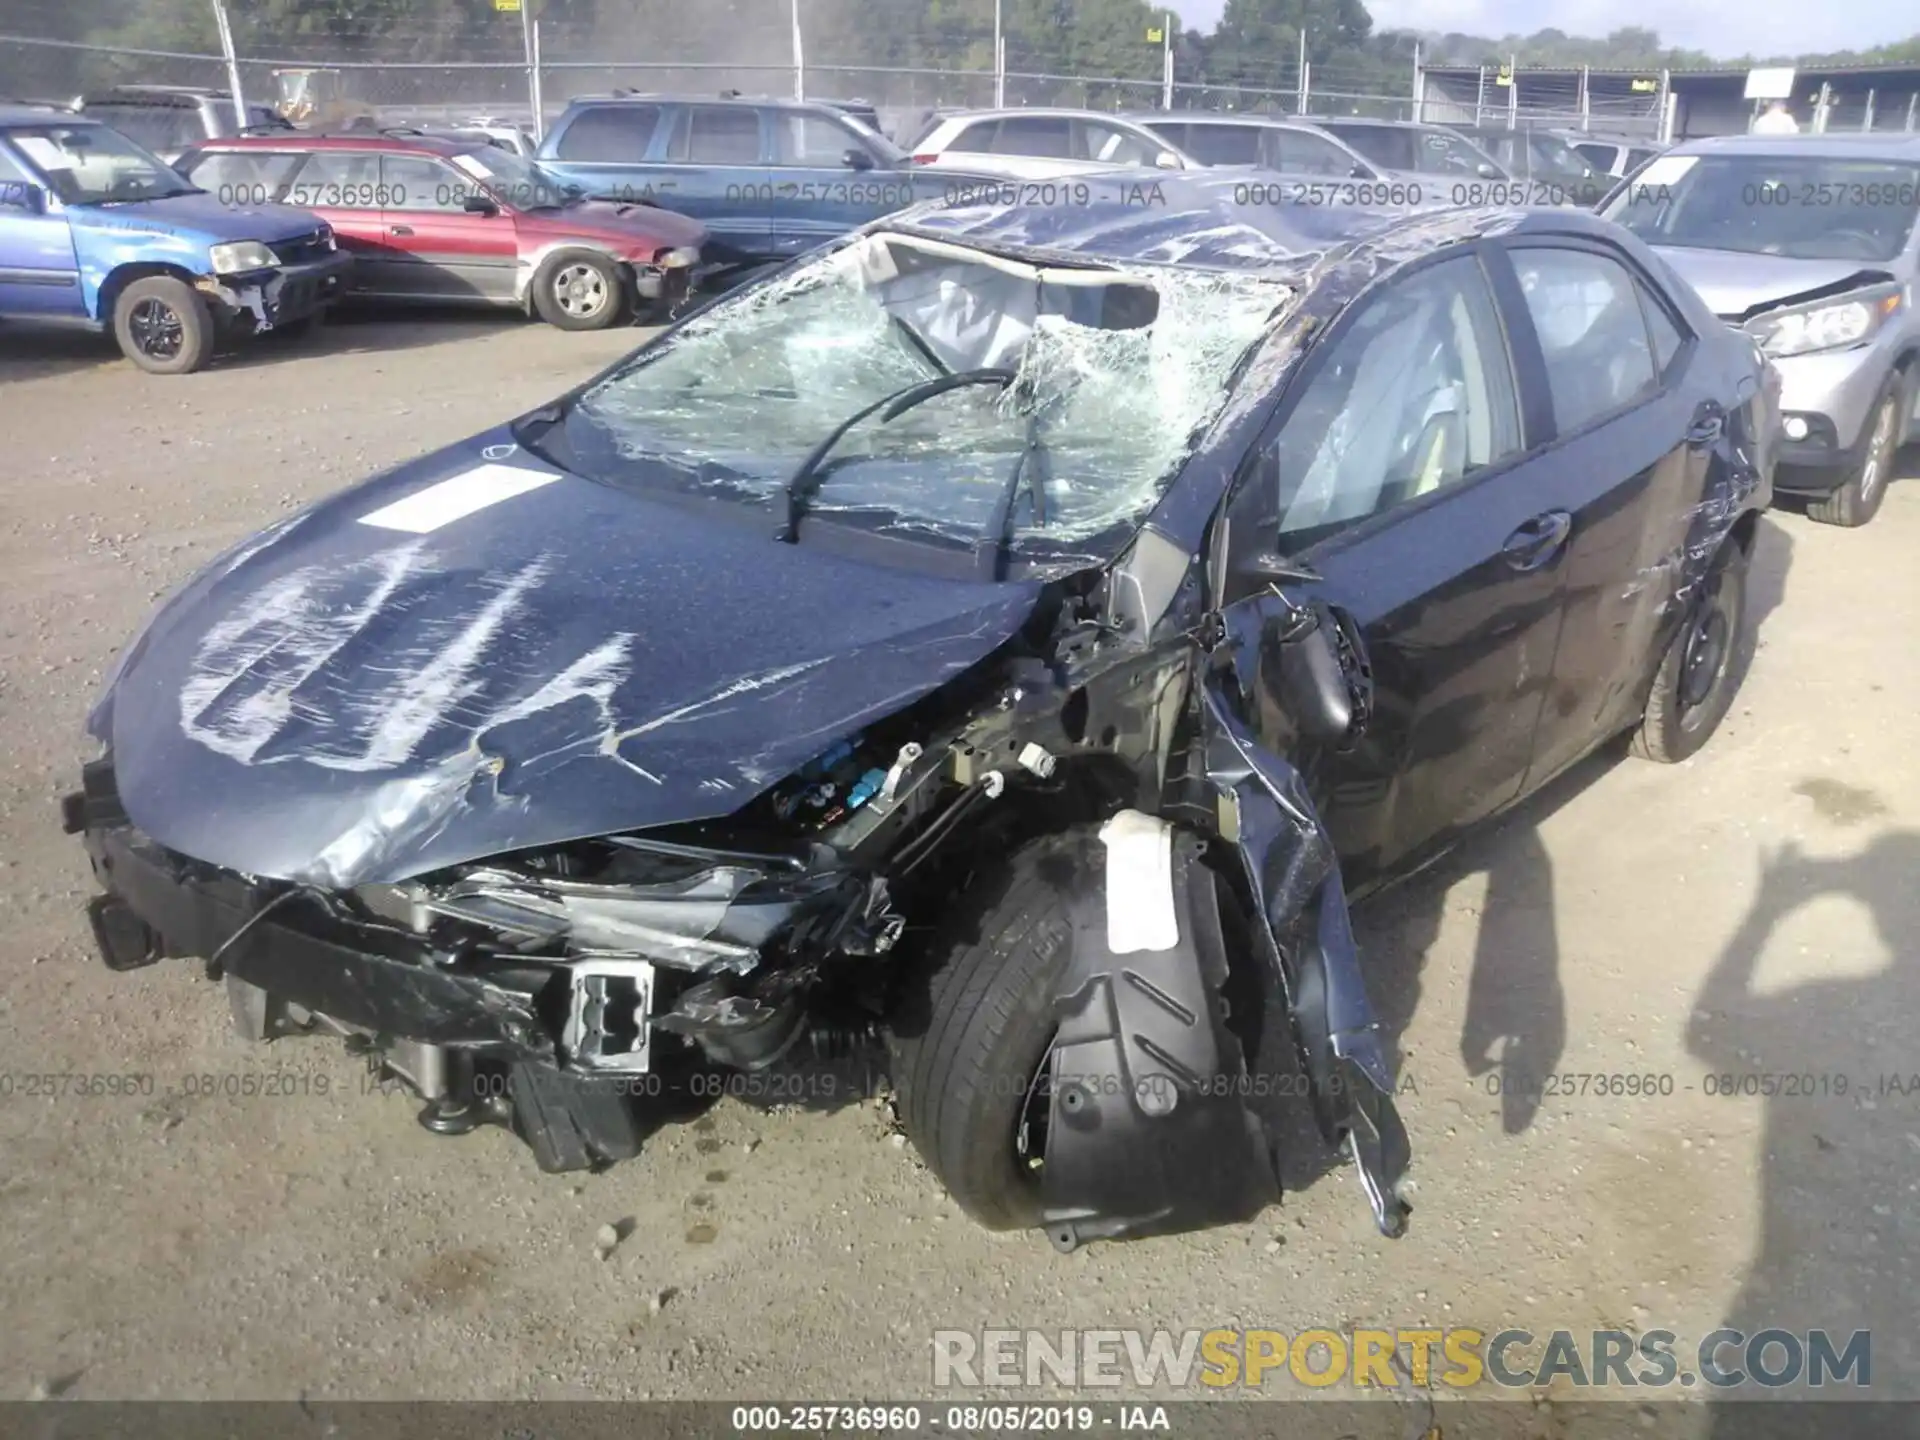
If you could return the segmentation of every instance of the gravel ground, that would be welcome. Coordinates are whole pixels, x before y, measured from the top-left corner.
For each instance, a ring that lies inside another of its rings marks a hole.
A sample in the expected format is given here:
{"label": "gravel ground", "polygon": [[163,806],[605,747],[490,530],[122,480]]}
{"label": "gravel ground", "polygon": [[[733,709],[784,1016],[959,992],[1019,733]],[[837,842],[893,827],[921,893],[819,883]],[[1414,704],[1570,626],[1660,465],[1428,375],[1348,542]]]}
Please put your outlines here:
{"label": "gravel ground", "polygon": [[[624,351],[636,337],[429,317],[336,325],[314,344],[265,344],[210,372],[176,381],[141,376],[92,339],[1,336],[0,713],[6,740],[0,786],[1,989],[0,1246],[0,1399],[52,1392],[79,1397],[908,1397],[930,1390],[929,1332],[942,1327],[1437,1325],[1554,1329],[1873,1328],[1875,1393],[1920,1395],[1909,1317],[1920,1216],[1920,1093],[1876,1090],[1875,1077],[1920,1072],[1910,1032],[1920,996],[1920,770],[1914,743],[1920,680],[1904,662],[1920,624],[1920,483],[1899,486],[1868,530],[1839,532],[1778,511],[1764,527],[1751,591],[1758,647],[1733,715],[1702,756],[1675,769],[1603,757],[1359,915],[1374,996],[1402,1046],[1418,1181],[1410,1236],[1379,1239],[1350,1174],[1303,1155],[1287,1200],[1248,1227],[1055,1256],[1039,1236],[983,1234],[955,1211],[873,1105],[770,1112],[729,1101],[604,1175],[544,1177],[504,1132],[430,1138],[404,1098],[363,1094],[358,1065],[325,1039],[250,1047],[229,1033],[223,996],[183,963],[116,977],[92,958],[82,919],[88,868],[55,816],[83,755],[81,719],[103,667],[157,597],[220,549],[305,501],[544,399]],[[1489,1033],[1559,1057],[1558,1071],[1673,1076],[1670,1095],[1569,1096],[1505,1108],[1462,1056]],[[153,1096],[25,1098],[22,1075],[103,1071],[154,1075]],[[1710,1097],[1704,1075],[1762,1072],[1849,1078],[1847,1096]],[[305,1094],[187,1099],[188,1076],[268,1075]],[[611,1223],[623,1238],[604,1260],[595,1239]]]}

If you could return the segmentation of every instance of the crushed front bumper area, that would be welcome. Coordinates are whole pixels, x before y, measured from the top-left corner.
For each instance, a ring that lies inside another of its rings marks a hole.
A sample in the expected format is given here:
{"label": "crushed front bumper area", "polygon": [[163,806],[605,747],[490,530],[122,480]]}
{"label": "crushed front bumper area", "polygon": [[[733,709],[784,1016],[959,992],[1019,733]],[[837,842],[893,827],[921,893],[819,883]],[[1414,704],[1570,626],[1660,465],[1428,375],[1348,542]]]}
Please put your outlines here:
{"label": "crushed front bumper area", "polygon": [[225,327],[247,333],[264,333],[308,318],[346,293],[346,277],[354,261],[349,253],[336,251],[313,260],[281,266],[275,269],[232,275],[200,277],[195,286],[216,309]]}
{"label": "crushed front bumper area", "polygon": [[292,886],[273,889],[177,855],[140,833],[118,811],[109,774],[89,766],[87,790],[65,797],[62,819],[70,833],[82,834],[102,893],[89,903],[89,918],[102,958],[111,969],[129,970],[174,957],[203,958],[210,978],[225,978],[242,1034],[267,1039],[284,1024],[332,1031],[427,1101],[421,1122],[439,1133],[460,1133],[488,1120],[507,1125],[526,1141],[543,1171],[579,1170],[634,1156],[649,1128],[633,1097],[657,1090],[647,1075],[579,1073],[562,1065],[556,1040],[567,1018],[571,974],[565,967],[436,953],[422,937],[349,915],[325,892]]}

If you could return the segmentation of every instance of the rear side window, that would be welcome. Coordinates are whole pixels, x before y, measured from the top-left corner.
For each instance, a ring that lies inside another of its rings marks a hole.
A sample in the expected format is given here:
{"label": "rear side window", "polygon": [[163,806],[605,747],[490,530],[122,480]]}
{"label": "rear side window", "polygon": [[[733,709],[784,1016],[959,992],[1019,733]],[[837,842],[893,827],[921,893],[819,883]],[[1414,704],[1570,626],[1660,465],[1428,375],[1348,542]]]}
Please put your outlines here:
{"label": "rear side window", "polygon": [[286,199],[288,182],[303,158],[293,153],[258,151],[226,151],[200,154],[188,161],[188,175],[194,184],[214,194],[223,204],[241,206],[280,201]]}
{"label": "rear side window", "polygon": [[1661,152],[1644,149],[1635,149],[1628,152],[1627,169],[1629,173],[1637,170],[1655,158]]}
{"label": "rear side window", "polygon": [[1592,252],[1552,247],[1526,247],[1513,250],[1512,257],[1543,352],[1557,429],[1563,436],[1652,392],[1656,387],[1659,368],[1634,279],[1622,264]]}
{"label": "rear side window", "polygon": [[993,153],[1052,158],[1073,158],[1072,121],[1063,117],[1016,117],[1002,120],[992,146]]}
{"label": "rear side window", "polygon": [[699,164],[726,165],[753,165],[761,160],[760,119],[757,109],[738,106],[695,105],[683,113],[670,155],[673,160]]}
{"label": "rear side window", "polygon": [[288,188],[287,203],[308,208],[370,210],[382,209],[379,152],[327,151],[310,154]]}
{"label": "rear side window", "polygon": [[577,115],[562,134],[556,146],[557,157],[564,160],[617,163],[638,161],[646,157],[660,117],[659,107],[643,105],[620,105],[588,109]]}
{"label": "rear side window", "polygon": [[948,151],[963,153],[991,153],[994,149],[994,138],[998,128],[998,122],[986,121],[965,126],[947,147]]}
{"label": "rear side window", "polygon": [[1253,126],[1195,123],[1186,127],[1186,140],[1182,148],[1207,165],[1259,164],[1260,130]]}
{"label": "rear side window", "polygon": [[1591,142],[1575,144],[1573,148],[1594,166],[1603,171],[1609,171],[1614,161],[1617,147]]}
{"label": "rear side window", "polygon": [[1163,151],[1159,141],[1144,138],[1134,132],[1094,121],[1087,121],[1082,123],[1080,149],[1084,158],[1101,162],[1132,166],[1151,166]]}

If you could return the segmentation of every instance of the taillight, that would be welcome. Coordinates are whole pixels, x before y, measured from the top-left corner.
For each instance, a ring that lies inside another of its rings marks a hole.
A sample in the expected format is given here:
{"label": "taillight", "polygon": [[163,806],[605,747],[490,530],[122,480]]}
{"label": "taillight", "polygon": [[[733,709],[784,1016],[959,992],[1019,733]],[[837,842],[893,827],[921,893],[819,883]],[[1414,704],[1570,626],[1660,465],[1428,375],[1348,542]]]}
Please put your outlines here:
{"label": "taillight", "polygon": [[915,164],[928,165],[935,163],[939,157],[938,153],[924,153],[911,156],[911,162]]}

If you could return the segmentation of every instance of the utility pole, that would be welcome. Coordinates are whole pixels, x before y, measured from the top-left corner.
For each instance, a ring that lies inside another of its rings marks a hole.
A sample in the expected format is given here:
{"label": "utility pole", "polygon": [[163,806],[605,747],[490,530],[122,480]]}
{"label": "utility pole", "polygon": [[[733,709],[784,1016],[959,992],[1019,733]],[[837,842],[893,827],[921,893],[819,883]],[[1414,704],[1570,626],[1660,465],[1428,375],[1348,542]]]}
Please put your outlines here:
{"label": "utility pole", "polygon": [[1303,115],[1307,113],[1310,95],[1310,84],[1307,42],[1307,33],[1303,27],[1299,37],[1299,61],[1298,90],[1296,105],[1296,114]]}
{"label": "utility pole", "polygon": [[1167,11],[1163,20],[1163,74],[1162,111],[1171,111],[1173,107],[1174,77],[1174,63],[1172,45],[1173,28],[1176,21],[1175,13]]}
{"label": "utility pole", "polygon": [[993,44],[994,60],[994,105],[996,109],[1005,107],[1005,57],[1002,0],[994,0]]}
{"label": "utility pole", "polygon": [[794,99],[805,100],[803,41],[800,14],[800,0],[791,0],[792,53],[794,70]]}
{"label": "utility pole", "polygon": [[535,26],[531,14],[533,0],[521,0],[520,13],[524,55],[527,67],[529,103],[532,109],[533,134],[536,144],[542,137],[542,106],[538,48]]}
{"label": "utility pole", "polygon": [[218,36],[227,70],[237,129],[243,132],[249,126],[235,47],[227,13],[222,0],[211,0]]}

